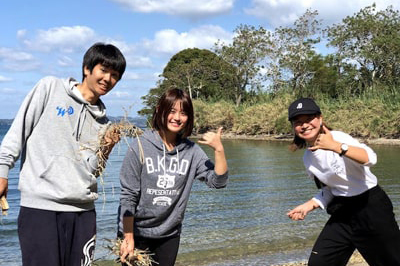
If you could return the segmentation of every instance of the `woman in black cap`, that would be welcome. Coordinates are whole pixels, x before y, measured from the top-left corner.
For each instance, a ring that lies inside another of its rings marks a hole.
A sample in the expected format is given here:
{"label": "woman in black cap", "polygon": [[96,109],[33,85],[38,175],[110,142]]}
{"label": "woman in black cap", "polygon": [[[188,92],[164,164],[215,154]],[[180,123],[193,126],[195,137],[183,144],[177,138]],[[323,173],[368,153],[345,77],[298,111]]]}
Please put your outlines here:
{"label": "woman in black cap", "polygon": [[338,131],[332,131],[324,124],[320,109],[316,103],[310,98],[302,98],[293,102],[288,109],[289,116],[295,135],[291,148],[294,150],[306,148],[303,160],[308,175],[315,179],[317,186],[322,189],[315,197],[291,210],[287,214],[292,220],[303,220],[308,213],[317,208],[326,209],[331,216],[319,236],[313,248],[308,262],[308,266],[345,266],[356,248],[369,265],[400,266],[400,230],[394,216],[392,203],[386,194],[377,183],[377,177],[368,169],[377,163],[377,157],[374,151],[366,145],[361,143],[346,133]]}

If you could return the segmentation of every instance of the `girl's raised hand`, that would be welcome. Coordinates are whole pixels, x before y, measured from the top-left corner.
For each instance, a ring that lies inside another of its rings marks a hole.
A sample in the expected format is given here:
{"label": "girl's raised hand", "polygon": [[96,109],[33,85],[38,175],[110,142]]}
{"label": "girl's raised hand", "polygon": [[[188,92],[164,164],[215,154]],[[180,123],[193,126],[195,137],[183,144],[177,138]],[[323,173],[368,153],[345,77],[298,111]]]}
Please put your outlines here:
{"label": "girl's raised hand", "polygon": [[221,140],[221,136],[223,127],[219,127],[221,128],[218,128],[217,132],[213,132],[209,131],[204,134],[200,140],[198,140],[198,143],[210,146],[211,147],[215,150],[223,150],[223,146]]}
{"label": "girl's raised hand", "polygon": [[334,140],[330,131],[324,124],[323,126],[322,124],[320,133],[315,141],[314,145],[313,146],[308,148],[309,150],[314,151],[318,149],[331,150],[336,150],[339,144],[341,143],[339,143]]}

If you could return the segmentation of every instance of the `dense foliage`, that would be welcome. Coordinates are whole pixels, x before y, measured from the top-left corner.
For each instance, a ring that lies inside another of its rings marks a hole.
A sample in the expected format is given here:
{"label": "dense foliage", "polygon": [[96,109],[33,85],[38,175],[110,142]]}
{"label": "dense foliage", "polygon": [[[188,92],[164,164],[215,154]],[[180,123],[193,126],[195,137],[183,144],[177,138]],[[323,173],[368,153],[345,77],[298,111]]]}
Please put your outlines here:
{"label": "dense foliage", "polygon": [[[201,131],[221,125],[238,134],[283,134],[290,133],[289,125],[286,120],[286,109],[291,100],[301,96],[312,97],[322,104],[331,123],[336,127],[361,137],[399,137],[400,123],[400,14],[390,6],[378,12],[374,4],[363,8],[352,16],[345,17],[341,23],[322,28],[322,21],[317,19],[318,11],[308,10],[289,27],[280,27],[272,31],[248,25],[239,25],[236,29],[232,43],[217,42],[212,50],[186,49],[173,56],[165,68],[157,85],[143,99],[146,106],[139,114],[149,115],[160,95],[168,88],[177,87],[188,91],[195,101],[196,113],[196,131]],[[330,49],[330,53],[319,53],[323,49],[322,40]]]}

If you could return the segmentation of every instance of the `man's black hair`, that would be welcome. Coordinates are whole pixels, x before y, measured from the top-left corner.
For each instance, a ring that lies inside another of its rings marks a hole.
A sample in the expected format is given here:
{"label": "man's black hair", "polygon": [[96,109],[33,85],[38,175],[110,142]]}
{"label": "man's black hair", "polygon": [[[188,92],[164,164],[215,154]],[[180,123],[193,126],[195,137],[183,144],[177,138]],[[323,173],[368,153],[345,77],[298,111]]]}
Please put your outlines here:
{"label": "man's black hair", "polygon": [[87,51],[84,56],[82,66],[82,81],[86,78],[84,70],[86,66],[91,73],[93,69],[98,63],[105,67],[113,69],[119,73],[119,79],[121,79],[126,67],[126,60],[121,52],[118,48],[111,44],[106,44],[99,42],[91,46]]}

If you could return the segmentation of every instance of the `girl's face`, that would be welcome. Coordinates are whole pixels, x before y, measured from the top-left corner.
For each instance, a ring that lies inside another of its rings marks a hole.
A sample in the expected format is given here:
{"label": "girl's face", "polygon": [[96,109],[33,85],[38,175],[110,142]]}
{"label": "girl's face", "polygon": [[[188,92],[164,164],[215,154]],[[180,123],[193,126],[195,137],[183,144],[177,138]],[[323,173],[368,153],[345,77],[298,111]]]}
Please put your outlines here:
{"label": "girl's face", "polygon": [[184,110],[182,108],[182,102],[181,100],[177,100],[174,104],[169,114],[168,115],[167,128],[169,132],[177,134],[182,131],[185,127],[188,120],[188,116]]}
{"label": "girl's face", "polygon": [[305,140],[308,144],[313,144],[320,132],[321,127],[322,123],[322,117],[323,116],[314,114],[308,115],[309,114],[305,115],[300,115],[295,117],[292,121],[292,126],[296,135],[301,138]]}

